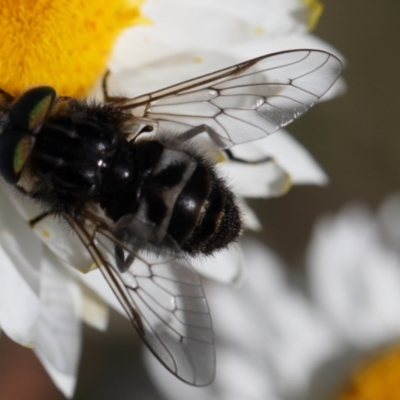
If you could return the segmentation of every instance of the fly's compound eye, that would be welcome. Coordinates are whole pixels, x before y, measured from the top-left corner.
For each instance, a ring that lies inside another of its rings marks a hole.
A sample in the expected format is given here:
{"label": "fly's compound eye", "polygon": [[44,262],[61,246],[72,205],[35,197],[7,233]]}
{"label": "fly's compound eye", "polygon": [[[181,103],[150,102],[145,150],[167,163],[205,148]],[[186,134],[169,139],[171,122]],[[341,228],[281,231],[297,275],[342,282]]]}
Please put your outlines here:
{"label": "fly's compound eye", "polygon": [[56,93],[54,89],[50,87],[36,87],[25,92],[15,103],[10,112],[10,121],[13,125],[22,130],[26,130],[34,134],[38,132],[42,126],[47,115],[53,103],[56,96]]}
{"label": "fly's compound eye", "polygon": [[25,163],[31,152],[35,139],[35,134],[39,132],[52,105],[56,96],[56,92],[53,88],[44,86],[31,89],[20,96],[12,106],[10,113],[10,119],[11,127],[5,130],[0,137],[0,173],[6,182],[10,184],[15,185],[18,181]]}
{"label": "fly's compound eye", "polygon": [[8,184],[15,185],[19,179],[24,165],[31,152],[33,145],[35,139],[33,135],[25,131],[7,130],[0,137],[0,172],[4,179]]}

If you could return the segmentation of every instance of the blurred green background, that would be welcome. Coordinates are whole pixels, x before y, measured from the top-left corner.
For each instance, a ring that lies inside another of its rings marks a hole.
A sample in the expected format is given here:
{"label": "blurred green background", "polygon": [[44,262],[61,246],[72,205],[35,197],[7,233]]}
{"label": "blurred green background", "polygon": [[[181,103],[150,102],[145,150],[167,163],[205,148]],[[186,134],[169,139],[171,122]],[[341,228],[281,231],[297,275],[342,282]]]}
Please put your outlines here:
{"label": "blurred green background", "polygon": [[[400,115],[400,52],[399,48],[400,30],[400,2],[395,0],[382,2],[357,0],[347,1],[324,1],[325,9],[315,33],[339,50],[348,59],[344,75],[349,89],[344,96],[319,105],[290,127],[289,131],[311,152],[330,177],[331,183],[326,187],[295,187],[286,196],[275,199],[250,202],[260,217],[264,227],[262,234],[263,240],[288,262],[289,268],[300,269],[312,228],[317,218],[325,213],[337,211],[344,204],[355,201],[367,203],[373,209],[389,194],[399,190],[400,174],[400,139],[398,119]],[[146,375],[141,358],[141,345],[129,322],[116,313],[112,313],[110,329],[104,334],[86,327],[80,371],[75,400],[93,399],[159,399]],[[51,382],[32,352],[13,343],[3,335],[0,341],[0,399],[58,400],[63,398]]]}

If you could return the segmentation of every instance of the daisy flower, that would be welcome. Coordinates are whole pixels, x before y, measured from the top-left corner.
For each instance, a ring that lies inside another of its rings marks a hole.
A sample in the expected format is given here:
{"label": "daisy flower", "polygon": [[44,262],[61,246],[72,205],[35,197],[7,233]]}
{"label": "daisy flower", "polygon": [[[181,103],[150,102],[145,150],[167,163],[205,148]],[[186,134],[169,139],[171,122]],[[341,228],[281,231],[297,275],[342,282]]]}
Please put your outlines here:
{"label": "daisy flower", "polygon": [[[101,97],[100,82],[106,67],[112,72],[107,85],[111,94],[131,96],[150,91],[260,55],[284,49],[305,48],[333,49],[308,32],[318,18],[322,8],[318,1],[285,0],[280,2],[253,0],[249,2],[169,1],[146,1],[138,1],[119,0],[107,3],[102,1],[21,0],[4,2],[0,11],[3,23],[3,39],[0,44],[3,60],[0,66],[3,90],[15,95],[34,85],[52,85],[60,95]],[[54,219],[46,219],[35,225],[34,233],[25,222],[41,213],[28,199],[17,196],[4,187],[1,192],[0,233],[1,276],[0,305],[0,327],[13,340],[33,349],[58,387],[69,398],[74,391],[81,344],[81,320],[99,329],[105,329],[108,321],[107,303],[122,312],[122,308],[98,271],[93,271],[93,262],[77,238]],[[247,227],[257,229],[260,223],[242,198],[275,196],[285,193],[292,184],[324,184],[326,176],[307,151],[286,133],[267,139],[235,149],[244,158],[272,157],[273,161],[257,169],[227,161],[221,164],[221,173],[232,180],[232,186],[237,189]],[[198,265],[199,272],[223,282],[241,282],[244,272],[240,248],[236,247]],[[344,88],[340,80],[330,91],[327,98],[339,94]],[[123,33],[115,44],[116,37],[128,26],[132,27]]]}
{"label": "daisy flower", "polygon": [[400,357],[399,343],[400,323],[398,312],[400,305],[400,259],[398,251],[398,226],[394,223],[400,219],[400,195],[386,200],[376,215],[359,205],[348,206],[336,215],[326,216],[318,221],[313,232],[307,255],[305,275],[307,288],[294,285],[283,262],[273,253],[255,241],[245,241],[243,245],[244,255],[249,272],[245,284],[236,290],[209,282],[207,288],[208,298],[213,315],[216,337],[218,364],[216,379],[208,388],[195,389],[174,381],[146,354],[146,362],[154,382],[168,399],[235,399],[248,400],[269,399],[280,400],[325,399],[346,400],[399,399]]}

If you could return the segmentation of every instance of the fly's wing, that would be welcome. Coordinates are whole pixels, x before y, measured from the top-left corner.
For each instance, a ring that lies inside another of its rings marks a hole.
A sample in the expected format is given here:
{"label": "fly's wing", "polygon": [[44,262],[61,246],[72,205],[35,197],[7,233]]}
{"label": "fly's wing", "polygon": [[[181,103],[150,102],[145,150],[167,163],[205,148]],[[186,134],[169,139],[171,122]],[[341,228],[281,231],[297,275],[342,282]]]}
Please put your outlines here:
{"label": "fly's wing", "polygon": [[133,116],[140,120],[154,122],[157,135],[173,134],[184,139],[183,134],[192,128],[205,126],[205,129],[218,148],[228,148],[234,145],[262,138],[285,126],[303,114],[319,100],[331,87],[339,77],[343,67],[339,59],[329,53],[318,50],[294,50],[263,56],[171,87],[138,97],[117,102],[113,106],[122,110],[130,110]]}
{"label": "fly's wing", "polygon": [[113,231],[113,227],[97,224],[94,217],[88,224],[69,215],[64,216],[88,250],[125,310],[137,331],[148,347],[166,368],[183,381],[196,386],[205,386],[213,380],[215,372],[215,361],[214,340],[211,319],[208,307],[198,275],[186,260],[176,255],[159,255],[132,250],[127,240],[118,240]]}

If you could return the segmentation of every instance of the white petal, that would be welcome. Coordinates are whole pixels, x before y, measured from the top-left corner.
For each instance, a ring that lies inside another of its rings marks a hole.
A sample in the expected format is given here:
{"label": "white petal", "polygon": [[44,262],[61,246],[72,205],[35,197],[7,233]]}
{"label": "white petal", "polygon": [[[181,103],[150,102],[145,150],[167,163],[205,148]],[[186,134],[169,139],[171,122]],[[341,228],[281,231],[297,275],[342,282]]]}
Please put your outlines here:
{"label": "white petal", "polygon": [[[207,8],[210,14],[216,11],[227,16],[223,18],[232,18],[245,21],[249,24],[266,30],[266,34],[272,36],[299,29],[303,24],[294,16],[294,12],[307,8],[304,2],[297,0],[281,0],[277,2],[273,0],[237,0],[234,2],[227,0],[220,0],[217,2],[210,0],[201,1],[201,7]],[[191,4],[186,0],[173,0],[174,3],[182,5]]]}
{"label": "white petal", "polygon": [[222,177],[226,177],[227,182],[229,182],[235,193],[243,197],[273,197],[281,195],[287,192],[291,186],[291,177],[278,163],[271,159],[271,161],[257,164],[245,164],[232,161],[217,165]]}
{"label": "white petal", "polygon": [[[0,183],[1,188],[0,195],[0,242],[3,246],[3,248],[13,262],[19,273],[31,288],[35,294],[39,295],[39,285],[40,265],[43,249],[41,242],[33,233],[26,222],[22,220],[15,208],[16,198],[21,198],[22,196],[16,196],[13,192],[11,195],[8,188],[3,191],[4,185]],[[9,193],[11,197],[11,203],[8,197]]]}
{"label": "white petal", "polygon": [[82,300],[82,304],[80,310],[80,316],[83,321],[90,326],[98,330],[103,331],[107,329],[109,321],[109,308],[106,302],[97,294],[92,290],[85,286],[81,287]]}
{"label": "white petal", "polygon": [[156,61],[150,62],[140,67],[128,66],[121,70],[112,73],[107,82],[110,89],[110,93],[114,95],[121,95],[129,97],[134,97],[141,94],[151,92],[215,71],[234,64],[238,62],[234,57],[226,54],[214,52],[208,50],[195,49],[188,50],[183,53],[161,56]]}
{"label": "white petal", "polygon": [[326,175],[322,169],[306,149],[289,134],[284,129],[264,139],[237,146],[233,150],[235,155],[241,158],[254,160],[261,159],[268,156],[274,158],[278,165],[289,174],[293,184],[312,184],[323,185],[327,183],[328,179]]}
{"label": "white petal", "polygon": [[2,330],[13,340],[25,346],[32,346],[35,334],[36,323],[39,311],[39,299],[32,289],[21,276],[12,262],[2,248],[0,248],[0,325]]}
{"label": "white petal", "polygon": [[102,298],[105,302],[126,317],[126,313],[117,299],[112,290],[98,269],[97,269],[85,274],[83,274],[78,271],[73,271],[73,272],[77,279],[78,279],[86,285]]}
{"label": "white petal", "polygon": [[[273,52],[298,48],[310,48],[323,49],[338,54],[334,48],[313,35],[306,34],[306,28],[297,16],[309,8],[303,1],[295,0],[278,2],[261,0],[229,2],[229,6],[225,6],[226,1],[212,2],[198,4],[186,1],[150,0],[143,5],[143,13],[153,21],[151,25],[138,26],[124,32],[118,40],[109,67],[115,73],[124,69],[127,71],[119,78],[127,84],[116,85],[110,78],[110,86],[115,94],[129,96],[133,96],[158,89],[253,58]],[[332,88],[330,96],[337,94]]]}
{"label": "white petal", "polygon": [[71,279],[62,266],[49,251],[48,251],[42,262],[41,272],[40,311],[37,326],[35,344],[35,352],[43,363],[45,367],[55,380],[55,382],[68,398],[73,395],[81,349],[81,324],[79,316],[77,315],[71,290],[78,290],[75,282]]}
{"label": "white petal", "polygon": [[[55,255],[66,263],[83,272],[87,272],[95,267],[92,259],[87,250],[78,238],[65,223],[62,224],[58,219],[53,216],[49,216],[35,224],[33,231],[40,239],[46,245],[52,250]],[[13,199],[13,203],[22,217],[27,221],[36,217],[43,213],[43,210],[28,197],[17,196]]]}
{"label": "white petal", "polygon": [[42,247],[40,242],[22,220],[5,195],[4,191],[0,191],[0,267],[0,325],[7,335],[20,344],[27,346],[31,346],[34,339],[34,331],[39,310],[40,260],[42,253]]}
{"label": "white petal", "polygon": [[260,1],[210,2],[198,4],[186,1],[157,1],[147,0],[142,9],[143,13],[151,19],[153,24],[144,26],[138,26],[125,32],[119,39],[114,51],[112,67],[124,66],[137,67],[176,54],[182,53],[192,49],[200,50],[205,49],[229,53],[229,45],[237,43],[245,43],[250,44],[257,37],[261,38],[264,43],[270,39],[291,32],[306,31],[303,24],[296,16],[296,12],[305,8],[304,3],[297,1]]}
{"label": "white petal", "polygon": [[72,398],[75,389],[76,383],[76,377],[71,375],[62,373],[53,367],[51,363],[48,362],[47,358],[42,356],[41,354],[37,354],[38,357],[55,384],[64,395],[67,398]]}
{"label": "white petal", "polygon": [[149,1],[143,6],[143,12],[155,22],[151,25],[138,26],[131,30],[127,30],[119,39],[115,47],[111,63],[111,68],[126,67],[138,67],[172,55],[176,55],[191,49],[220,49],[233,42],[250,38],[253,34],[249,25],[244,20],[228,17],[225,13],[216,11],[211,13],[205,7],[191,7],[187,5],[177,5],[167,2],[156,4]]}
{"label": "white petal", "polygon": [[255,231],[260,231],[262,230],[262,226],[256,214],[249,206],[245,200],[241,198],[237,198],[236,201],[237,205],[239,206],[242,218],[243,224],[244,229],[247,229]]}

